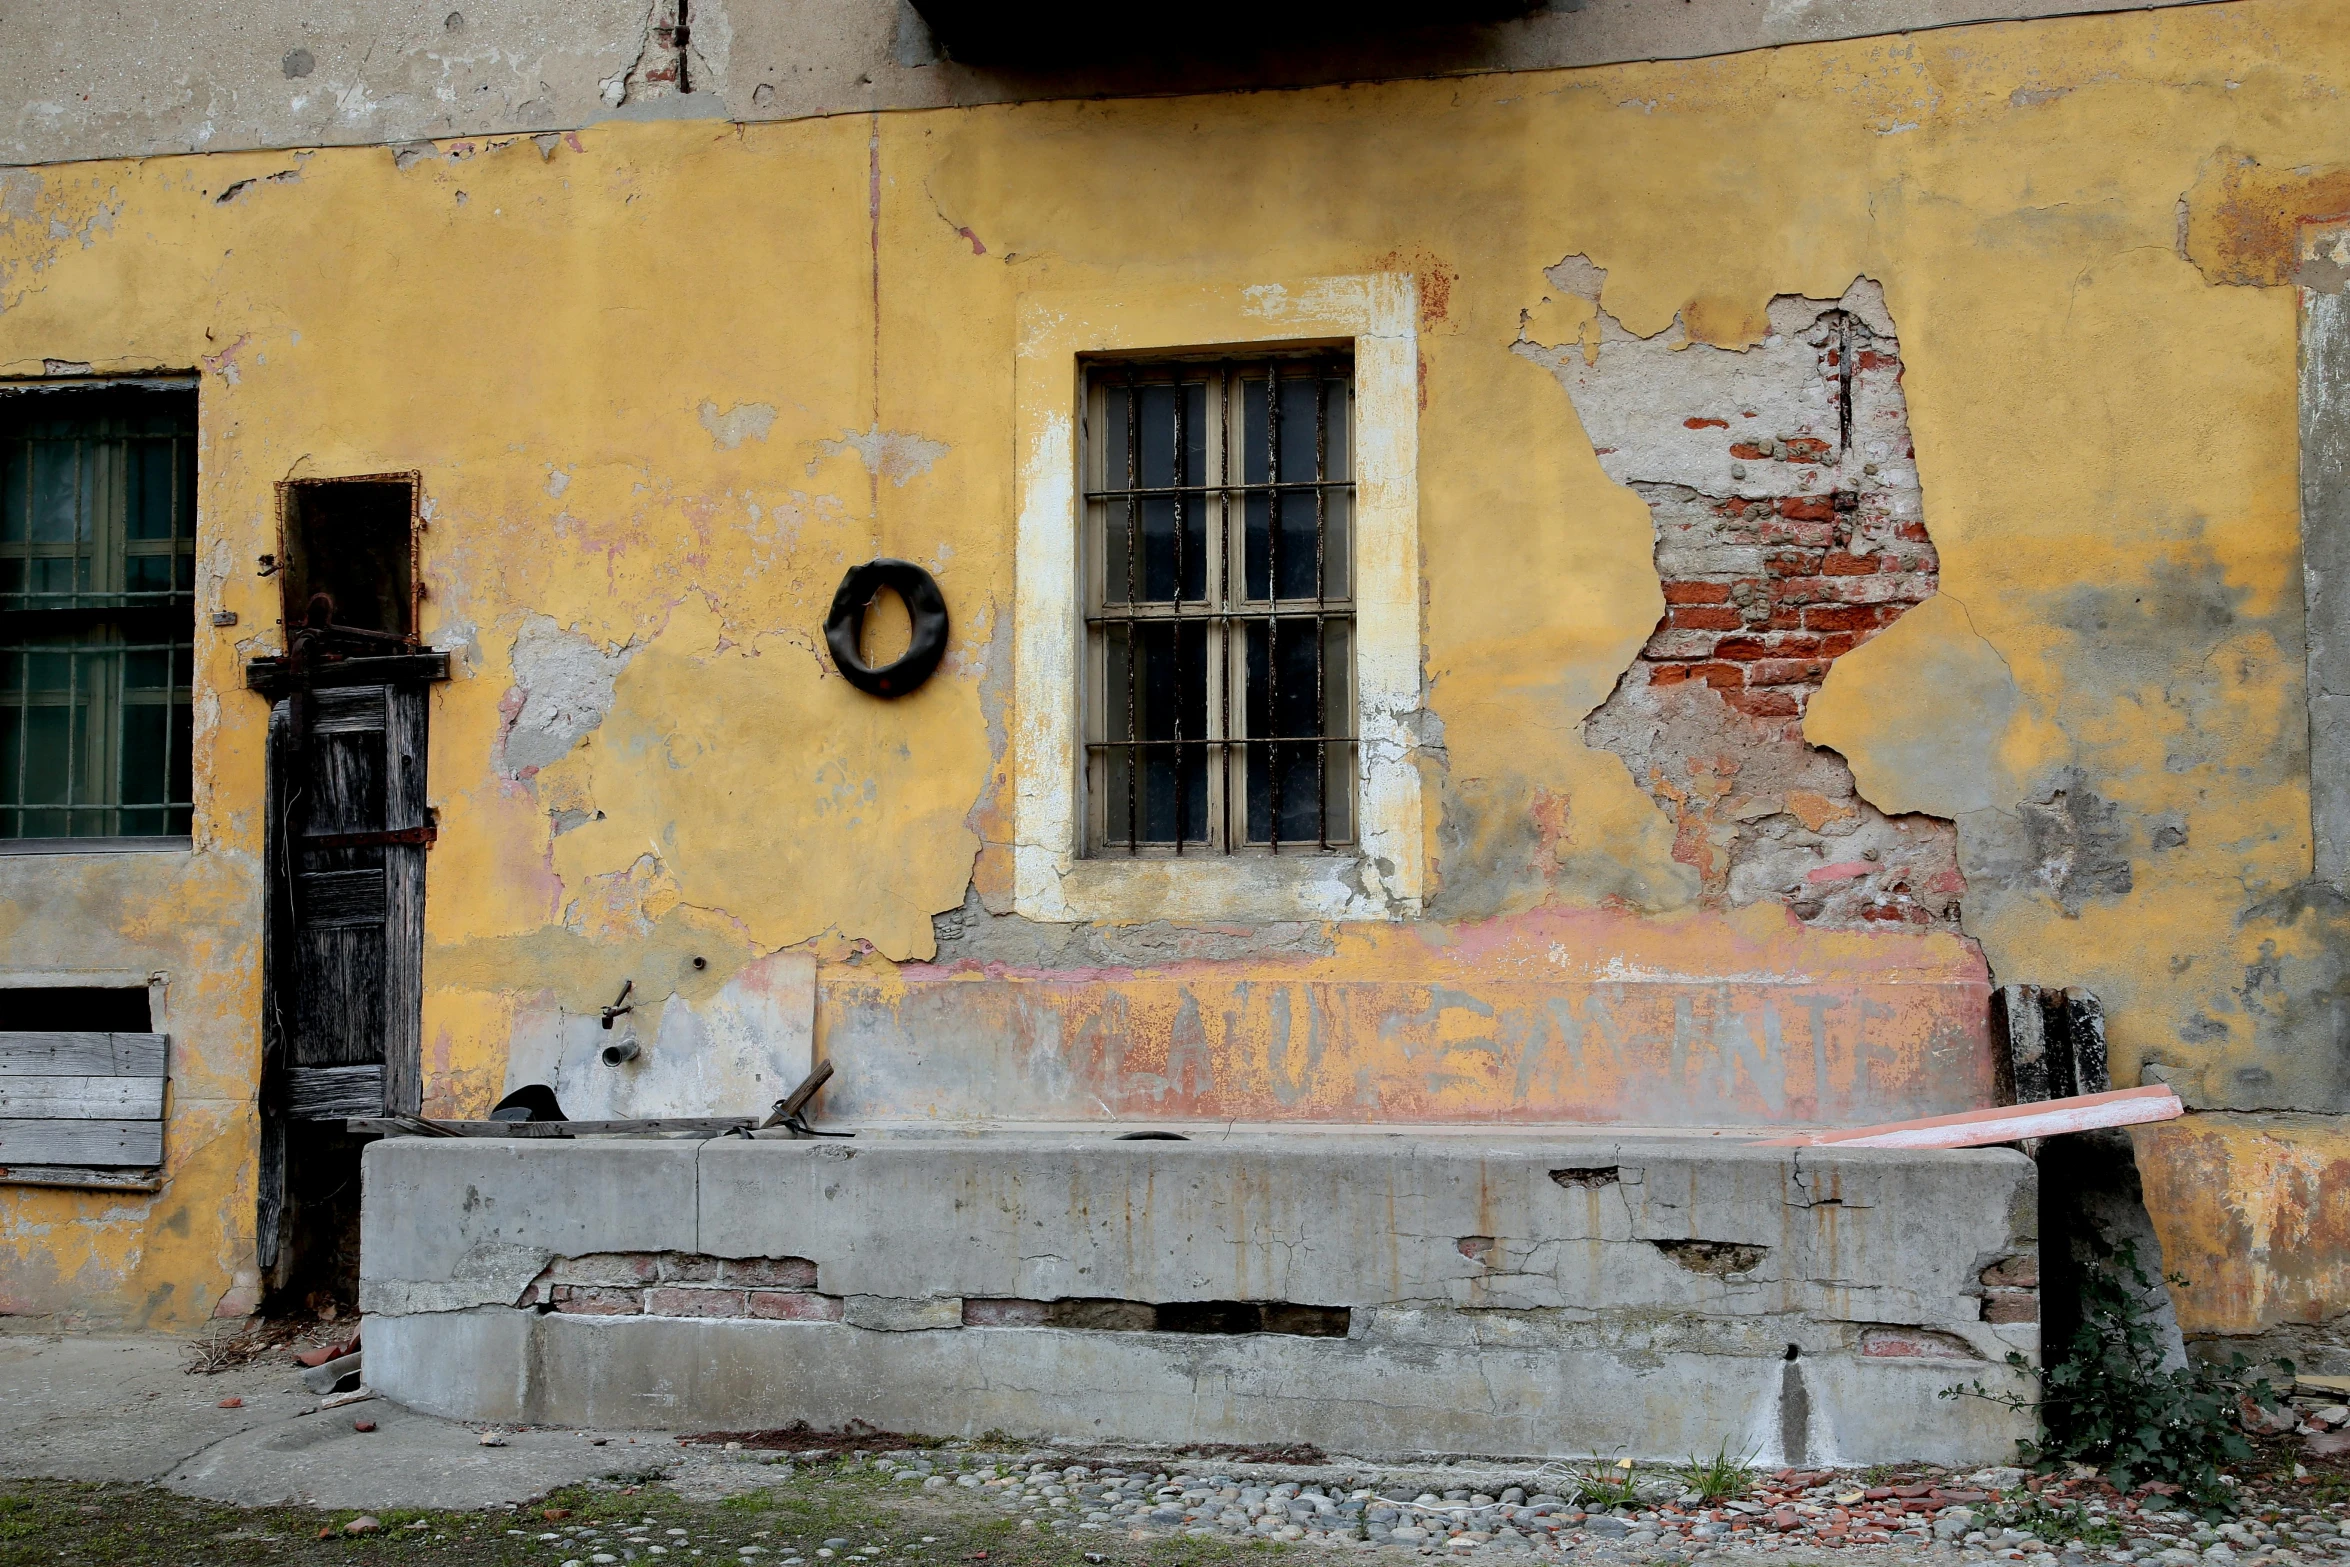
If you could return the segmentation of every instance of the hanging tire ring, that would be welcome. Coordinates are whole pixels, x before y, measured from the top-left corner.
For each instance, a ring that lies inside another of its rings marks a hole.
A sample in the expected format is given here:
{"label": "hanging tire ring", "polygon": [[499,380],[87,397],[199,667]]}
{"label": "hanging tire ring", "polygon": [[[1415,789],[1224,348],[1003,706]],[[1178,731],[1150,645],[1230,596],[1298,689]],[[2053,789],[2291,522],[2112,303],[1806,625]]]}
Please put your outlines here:
{"label": "hanging tire ring", "polygon": [[[825,625],[826,639],[834,664],[855,688],[877,697],[896,698],[917,689],[934,671],[945,651],[949,627],[945,602],[933,577],[923,567],[903,559],[879,558],[849,569],[835,594]],[[910,646],[900,658],[877,669],[866,664],[860,656],[864,613],[878,592],[885,587],[895,592],[908,608],[912,631]]]}

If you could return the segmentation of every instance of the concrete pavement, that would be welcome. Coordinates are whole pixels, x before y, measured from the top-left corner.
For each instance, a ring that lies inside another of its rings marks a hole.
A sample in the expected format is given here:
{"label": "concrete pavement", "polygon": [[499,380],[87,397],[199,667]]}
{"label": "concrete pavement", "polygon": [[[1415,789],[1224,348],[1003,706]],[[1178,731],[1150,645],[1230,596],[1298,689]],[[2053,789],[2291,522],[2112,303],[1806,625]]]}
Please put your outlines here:
{"label": "concrete pavement", "polygon": [[[481,1446],[481,1427],[438,1420],[378,1399],[321,1411],[284,1349],[240,1368],[208,1376],[187,1373],[188,1340],[164,1336],[67,1336],[0,1332],[0,1477],[158,1483],[187,1494],[240,1505],[305,1504],[331,1508],[480,1507],[520,1501],[591,1478],[643,1472],[674,1459],[675,1445],[664,1435],[644,1432],[529,1431],[506,1434],[504,1447]],[[362,1419],[376,1424],[372,1433],[354,1429]],[[217,1407],[232,1396],[241,1407]]]}

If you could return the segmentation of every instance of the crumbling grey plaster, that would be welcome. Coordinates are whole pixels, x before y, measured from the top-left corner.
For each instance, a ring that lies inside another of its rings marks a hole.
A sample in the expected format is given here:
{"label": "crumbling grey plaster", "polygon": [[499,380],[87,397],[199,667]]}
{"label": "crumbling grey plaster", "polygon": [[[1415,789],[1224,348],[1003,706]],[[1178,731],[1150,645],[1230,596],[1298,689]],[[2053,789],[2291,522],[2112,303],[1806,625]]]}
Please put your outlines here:
{"label": "crumbling grey plaster", "polygon": [[[981,70],[944,59],[906,0],[809,0],[789,6],[694,0],[684,44],[664,43],[675,0],[525,0],[518,4],[370,3],[366,0],[97,0],[91,4],[11,8],[0,16],[0,105],[0,163],[19,164],[239,149],[378,144],[576,129],[606,118],[791,119],[876,110],[1558,68],[1645,59],[1694,58],[1801,42],[1872,36],[1969,23],[2119,10],[2110,0],[1818,0],[1794,7],[1732,0],[1554,2],[1520,21],[1363,34],[1215,60],[1171,51],[1054,71]],[[2209,0],[2139,0],[2131,9]],[[671,74],[682,58],[685,93]]]}
{"label": "crumbling grey plaster", "polygon": [[635,651],[635,644],[608,649],[581,633],[565,630],[549,617],[537,614],[526,619],[516,636],[510,657],[518,702],[500,737],[498,771],[522,779],[565,758],[583,736],[599,727],[613,702],[615,682]]}
{"label": "crumbling grey plaster", "polygon": [[818,443],[818,458],[807,467],[811,477],[822,459],[854,453],[871,476],[886,479],[898,487],[924,474],[950,450],[947,445],[911,432],[888,431],[875,424],[866,431],[844,430],[839,438]]}
{"label": "crumbling grey plaster", "polygon": [[2133,825],[2118,803],[2098,795],[2080,768],[2065,768],[2049,783],[2012,808],[1971,812],[1961,820],[1961,863],[1970,888],[2038,896],[2054,903],[2068,918],[2078,918],[2091,899],[2125,896],[2133,888]]}
{"label": "crumbling grey plaster", "polygon": [[753,402],[733,405],[722,412],[714,401],[704,400],[698,407],[698,417],[719,450],[734,450],[747,441],[764,441],[777,416],[777,409],[771,404]]}
{"label": "crumbling grey plaster", "polygon": [[1047,969],[1140,968],[1179,962],[1256,960],[1284,956],[1327,956],[1335,950],[1335,939],[1329,924],[1306,922],[1205,926],[1156,921],[1134,924],[1047,923],[988,911],[974,886],[960,908],[932,917],[937,949],[933,962],[941,966],[970,965]]}
{"label": "crumbling grey plaster", "polygon": [[[1648,503],[1668,608],[1644,649],[1583,727],[1588,741],[1615,754],[1676,825],[1679,855],[1700,868],[1704,899],[1731,907],[1776,900],[1815,925],[1958,924],[1960,890],[1955,832],[1948,819],[1892,816],[1861,795],[1844,757],[1805,741],[1800,706],[1856,635],[1820,635],[1810,613],[1900,615],[1905,601],[1858,597],[1888,587],[1923,594],[1938,568],[1925,528],[1894,325],[1878,284],[1861,277],[1836,300],[1781,295],[1770,302],[1765,340],[1740,352],[1688,341],[1669,331],[1639,338],[1600,305],[1605,271],[1573,255],[1545,271],[1554,294],[1588,301],[1592,318],[1577,340],[1553,346],[1522,338],[1514,350],[1549,369],[1564,388],[1606,474]],[[1856,597],[1794,610],[1784,592],[1820,581]],[[1719,691],[1706,676],[1728,669],[1750,675],[1743,690]],[[1684,590],[1716,595],[1704,602],[1674,596]],[[1690,616],[1729,622],[1684,626]]]}

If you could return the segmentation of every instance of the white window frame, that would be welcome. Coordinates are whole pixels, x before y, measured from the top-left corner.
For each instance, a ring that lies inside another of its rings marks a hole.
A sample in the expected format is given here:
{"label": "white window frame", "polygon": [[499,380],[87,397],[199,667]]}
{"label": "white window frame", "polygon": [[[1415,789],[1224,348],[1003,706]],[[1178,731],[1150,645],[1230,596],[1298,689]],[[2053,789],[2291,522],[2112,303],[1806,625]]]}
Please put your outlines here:
{"label": "white window frame", "polygon": [[[1022,295],[1015,369],[1018,512],[1015,571],[1013,776],[1015,912],[1036,920],[1385,919],[1419,914],[1424,876],[1422,782],[1410,726],[1422,703],[1417,471],[1418,396],[1417,289],[1412,275],[1383,273],[1242,285]],[[1082,797],[1085,651],[1079,421],[1085,357],[1229,350],[1235,354],[1344,340],[1352,344],[1354,366],[1356,838],[1345,850],[1307,855],[1203,854],[1178,857],[1086,856]]]}

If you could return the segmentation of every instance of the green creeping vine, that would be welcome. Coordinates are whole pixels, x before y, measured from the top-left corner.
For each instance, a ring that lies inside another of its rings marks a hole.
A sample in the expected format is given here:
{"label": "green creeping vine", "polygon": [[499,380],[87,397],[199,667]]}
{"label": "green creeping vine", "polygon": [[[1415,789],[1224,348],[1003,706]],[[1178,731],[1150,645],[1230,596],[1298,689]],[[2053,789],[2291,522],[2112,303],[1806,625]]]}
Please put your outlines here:
{"label": "green creeping vine", "polygon": [[2147,1300],[2157,1285],[2139,1263],[2134,1242],[2125,1241],[2108,1253],[2105,1265],[2082,1270],[2080,1326],[2071,1340],[2040,1369],[2012,1351],[2006,1362],[2037,1385],[2038,1397],[1990,1392],[1980,1383],[1943,1390],[1942,1398],[1977,1397],[2017,1410],[2037,1406],[2041,1437],[2018,1440],[2020,1462],[2046,1472],[2067,1461],[2097,1465],[2124,1492],[2147,1480],[2176,1485],[2195,1506],[2212,1515],[2236,1510],[2231,1488],[2222,1478],[2222,1466],[2246,1463],[2256,1456],[2237,1425],[2239,1398],[2248,1395],[2265,1407],[2276,1404],[2279,1394],[2240,1352],[2224,1366],[2163,1367],[2163,1350]]}

